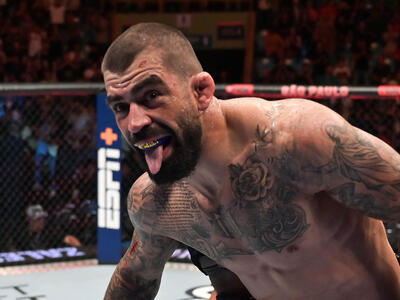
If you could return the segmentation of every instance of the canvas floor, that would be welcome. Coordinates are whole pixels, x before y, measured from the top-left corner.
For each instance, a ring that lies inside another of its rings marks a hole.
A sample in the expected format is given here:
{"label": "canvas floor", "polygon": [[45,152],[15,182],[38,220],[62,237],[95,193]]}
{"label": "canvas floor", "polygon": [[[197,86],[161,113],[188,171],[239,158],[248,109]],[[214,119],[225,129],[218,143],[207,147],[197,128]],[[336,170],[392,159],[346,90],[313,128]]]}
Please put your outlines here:
{"label": "canvas floor", "polygon": [[[0,268],[0,300],[28,299],[69,300],[95,300],[102,299],[111,276],[115,268],[115,265],[98,265],[96,260],[81,261],[82,262],[27,266],[25,267],[4,267]],[[209,279],[192,265],[181,263],[168,263],[165,268],[160,287],[156,300],[185,300],[208,299],[212,290]]]}

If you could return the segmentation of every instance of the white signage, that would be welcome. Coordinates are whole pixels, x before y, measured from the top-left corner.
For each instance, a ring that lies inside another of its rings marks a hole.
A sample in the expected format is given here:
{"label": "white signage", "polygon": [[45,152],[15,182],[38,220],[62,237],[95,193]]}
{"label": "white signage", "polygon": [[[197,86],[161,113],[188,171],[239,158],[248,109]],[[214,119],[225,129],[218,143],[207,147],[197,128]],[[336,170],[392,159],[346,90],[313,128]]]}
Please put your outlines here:
{"label": "white signage", "polygon": [[121,166],[119,159],[121,154],[119,149],[111,148],[103,148],[105,147],[98,149],[98,227],[110,229],[120,229],[120,183],[118,180],[114,180],[114,172],[120,172]]}

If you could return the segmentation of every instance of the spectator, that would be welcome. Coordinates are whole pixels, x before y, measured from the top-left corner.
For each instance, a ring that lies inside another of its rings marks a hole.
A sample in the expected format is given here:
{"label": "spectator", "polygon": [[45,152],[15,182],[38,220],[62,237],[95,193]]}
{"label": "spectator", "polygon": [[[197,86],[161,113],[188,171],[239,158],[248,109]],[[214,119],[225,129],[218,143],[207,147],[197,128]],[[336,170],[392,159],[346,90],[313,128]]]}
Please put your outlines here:
{"label": "spectator", "polygon": [[20,222],[24,205],[22,190],[26,181],[25,163],[26,145],[23,140],[11,132],[12,122],[8,112],[2,117],[0,117],[0,171],[0,210],[2,213],[2,217],[0,221],[0,240],[2,240],[5,235],[2,231],[12,229],[16,223]]}
{"label": "spectator", "polygon": [[315,83],[312,67],[311,61],[308,59],[304,59],[302,63],[302,69],[298,78],[297,81],[299,84],[308,85],[314,85]]}
{"label": "spectator", "polygon": [[50,31],[49,42],[49,58],[53,63],[53,69],[56,69],[55,66],[58,61],[63,54],[64,50],[63,39],[63,35],[61,30],[57,27],[52,27]]}
{"label": "spectator", "polygon": [[[338,14],[334,22],[335,29],[337,42],[339,45],[345,42],[345,38],[351,31],[352,27],[351,16],[350,17],[351,12],[350,8],[348,4],[344,5],[342,4],[340,10],[339,8]],[[346,2],[341,2],[344,3]]]}
{"label": "spectator", "polygon": [[333,69],[335,68],[331,65],[327,65],[323,74],[318,75],[316,78],[316,83],[319,85],[331,85],[335,86],[339,85],[339,81],[337,77],[333,74]]}
{"label": "spectator", "polygon": [[11,250],[15,250],[19,251],[24,250],[30,250],[47,249],[55,247],[62,247],[68,245],[77,247],[82,246],[80,242],[75,236],[61,232],[52,231],[52,224],[49,224],[49,215],[40,204],[31,204],[26,209],[26,222],[26,226],[20,228],[19,235],[13,237],[13,241],[11,242],[12,248]]}
{"label": "spectator", "polygon": [[349,85],[349,81],[352,74],[351,75],[351,70],[349,66],[344,58],[340,58],[336,67],[334,67],[333,72],[333,76],[337,77],[340,85]]}
{"label": "spectator", "polygon": [[277,57],[279,61],[283,57],[284,49],[284,41],[280,34],[279,34],[277,30],[272,28],[271,30],[267,31],[265,31],[264,40],[264,45],[265,53],[266,57]]}
{"label": "spectator", "polygon": [[258,24],[258,28],[260,28],[269,29],[275,21],[276,13],[275,13],[278,8],[279,1],[275,0],[259,0],[258,2],[258,6],[259,16],[257,19]]}
{"label": "spectator", "polygon": [[43,186],[43,174],[45,166],[48,165],[50,173],[49,178],[51,182],[50,191],[50,195],[54,198],[56,191],[56,163],[58,151],[57,134],[57,125],[55,121],[51,115],[46,115],[44,119],[43,118],[43,123],[39,129],[39,137],[38,144],[35,155],[35,183],[34,188],[37,190],[42,190]]}
{"label": "spectator", "polygon": [[317,77],[324,74],[326,71],[326,67],[330,64],[332,56],[330,54],[324,47],[323,43],[322,42],[318,42],[315,48],[315,52],[312,53],[310,58],[311,58],[313,64],[314,74]]}
{"label": "spectator", "polygon": [[82,75],[83,71],[83,59],[82,54],[78,45],[76,44],[74,48],[64,53],[63,57],[58,61],[57,66],[56,74],[59,81],[70,82],[74,82],[79,81]]}
{"label": "spectator", "polygon": [[28,50],[28,56],[31,57],[41,56],[42,53],[44,40],[47,38],[46,33],[43,29],[42,29],[34,22],[31,23],[31,28],[29,33]]}
{"label": "spectator", "polygon": [[316,42],[316,43],[320,43],[322,48],[327,52],[329,53],[333,53],[336,47],[336,32],[333,20],[326,18],[322,18],[321,16],[316,24],[316,25],[313,37]]}
{"label": "spectator", "polygon": [[353,58],[352,58],[354,66],[353,67],[354,72],[353,81],[354,85],[364,85],[369,83],[369,77],[370,61],[370,57],[368,44],[364,41],[359,41],[353,51]]}
{"label": "spectator", "polygon": [[[27,250],[44,249],[49,248],[50,245],[49,236],[46,236],[46,232],[44,231],[45,227],[46,219],[48,216],[47,212],[44,211],[41,205],[32,205],[27,207],[26,211],[28,226],[27,235],[24,235],[26,240],[17,248]],[[26,245],[21,245],[24,243]]]}
{"label": "spectator", "polygon": [[47,4],[50,15],[50,19],[52,24],[56,26],[62,25],[65,24],[66,11],[68,2],[68,0],[47,0]]}
{"label": "spectator", "polygon": [[318,18],[318,13],[314,6],[313,0],[307,0],[306,3],[305,14],[305,18],[309,23],[314,24],[317,22]]}
{"label": "spectator", "polygon": [[391,59],[383,55],[381,55],[378,59],[376,64],[372,71],[371,78],[371,84],[375,85],[386,84],[389,78],[393,68],[392,61]]}
{"label": "spectator", "polygon": [[101,48],[102,52],[106,49],[108,43],[111,37],[110,36],[110,28],[108,19],[106,14],[107,13],[93,12],[92,24],[94,25],[95,31],[95,43]]}
{"label": "spectator", "polygon": [[338,12],[338,8],[335,0],[329,0],[321,6],[319,10],[319,18],[322,19],[326,20],[330,23],[334,22],[334,21],[336,18]]}
{"label": "spectator", "polygon": [[292,65],[293,62],[289,59],[281,59],[278,64],[277,66],[272,73],[271,77],[273,78],[274,83],[289,84],[296,82],[297,76],[297,75]]}
{"label": "spectator", "polygon": [[362,41],[366,43],[366,44],[370,44],[372,41],[371,35],[370,34],[367,28],[367,24],[366,21],[362,20],[356,25],[355,33],[354,31],[353,35],[353,39],[352,43],[355,44],[357,44],[361,42]]}
{"label": "spectator", "polygon": [[[3,41],[4,40],[0,39],[0,66],[4,66],[4,64],[5,64],[7,60],[7,56],[4,50]],[[5,71],[0,69],[0,71],[2,74],[1,70],[2,71],[4,72]]]}

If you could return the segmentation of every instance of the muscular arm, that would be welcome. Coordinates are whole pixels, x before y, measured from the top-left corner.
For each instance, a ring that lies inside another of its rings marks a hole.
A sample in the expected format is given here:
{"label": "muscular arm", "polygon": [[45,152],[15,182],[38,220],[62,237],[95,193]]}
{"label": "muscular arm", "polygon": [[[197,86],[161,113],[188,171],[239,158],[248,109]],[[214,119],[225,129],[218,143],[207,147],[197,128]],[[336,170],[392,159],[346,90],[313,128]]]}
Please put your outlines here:
{"label": "muscular arm", "polygon": [[298,134],[303,137],[305,148],[299,150],[304,154],[306,163],[302,164],[302,169],[309,178],[309,182],[315,182],[320,183],[321,187],[336,199],[345,205],[360,211],[369,216],[385,220],[400,220],[400,155],[388,145],[381,140],[351,125],[335,113],[323,107],[316,106],[309,111],[309,121],[304,122],[300,129],[302,132]]}
{"label": "muscular arm", "polygon": [[[128,249],[118,265],[112,277],[106,292],[104,300],[143,299],[154,299],[158,290],[163,269],[165,264],[177,246],[177,242],[167,237],[155,234],[150,229],[142,230],[139,226],[135,226],[135,230],[130,247]],[[135,223],[135,220],[140,213],[142,204],[142,191],[146,186],[142,184],[144,180],[135,183],[128,197],[128,204],[129,212],[132,222]]]}

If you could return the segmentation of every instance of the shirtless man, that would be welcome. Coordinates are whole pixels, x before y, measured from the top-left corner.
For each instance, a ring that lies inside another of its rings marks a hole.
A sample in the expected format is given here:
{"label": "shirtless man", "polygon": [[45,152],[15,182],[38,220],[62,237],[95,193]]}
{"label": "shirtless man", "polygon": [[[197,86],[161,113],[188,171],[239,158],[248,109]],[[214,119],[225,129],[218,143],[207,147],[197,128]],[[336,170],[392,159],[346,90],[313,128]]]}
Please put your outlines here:
{"label": "shirtless man", "polygon": [[148,23],[133,26],[116,39],[107,51],[102,64],[108,104],[114,112],[119,128],[128,142],[139,154],[138,162],[148,170],[133,185],[128,197],[128,210],[135,230],[130,247],[118,265],[107,289],[105,299],[153,299],[157,293],[164,265],[180,241],[197,250],[237,275],[255,299],[400,299],[400,269],[386,236],[382,220],[400,220],[400,155],[384,142],[352,126],[330,109],[314,102],[300,99],[291,99],[271,102],[255,98],[220,100],[214,96],[215,85],[211,76],[203,71],[189,43],[180,32],[164,25]]}

